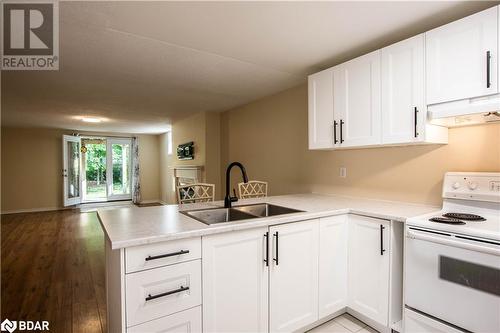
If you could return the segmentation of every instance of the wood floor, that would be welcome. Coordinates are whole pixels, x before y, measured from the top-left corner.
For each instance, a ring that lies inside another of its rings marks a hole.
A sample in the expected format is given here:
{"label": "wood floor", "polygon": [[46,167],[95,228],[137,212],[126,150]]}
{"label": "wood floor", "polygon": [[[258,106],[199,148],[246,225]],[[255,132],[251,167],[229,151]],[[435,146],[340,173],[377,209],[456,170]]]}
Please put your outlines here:
{"label": "wood floor", "polygon": [[87,213],[69,210],[63,211],[37,213],[1,215],[1,318],[15,320],[48,320],[50,331],[64,333],[75,332],[105,332],[106,322],[105,282],[104,267],[104,237],[95,212]]}

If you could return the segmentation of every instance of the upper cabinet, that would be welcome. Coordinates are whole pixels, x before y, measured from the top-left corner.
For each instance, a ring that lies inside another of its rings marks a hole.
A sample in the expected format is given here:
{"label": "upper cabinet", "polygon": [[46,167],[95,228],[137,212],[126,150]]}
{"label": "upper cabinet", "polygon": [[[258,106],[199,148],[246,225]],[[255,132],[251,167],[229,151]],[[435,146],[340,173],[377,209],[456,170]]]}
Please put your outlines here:
{"label": "upper cabinet", "polygon": [[425,94],[425,60],[424,35],[422,34],[381,49],[381,66],[382,122],[382,144],[415,143],[422,142],[447,143],[447,129],[442,127],[427,124]]}
{"label": "upper cabinet", "polygon": [[426,37],[426,62],[427,104],[434,104],[493,94],[498,92],[498,7],[493,7],[486,10],[427,32]]}
{"label": "upper cabinet", "polygon": [[380,144],[381,138],[380,134],[381,130],[380,79],[380,51],[376,51],[334,67],[334,109],[335,119],[338,123],[338,131],[333,131],[338,133],[338,140],[339,146],[344,147],[364,146],[369,145]]}
{"label": "upper cabinet", "polygon": [[500,110],[499,69],[499,55],[498,50],[500,42],[499,7],[495,6],[478,13],[349,61],[309,76],[309,149],[329,149],[389,145],[421,144],[426,143],[444,144],[448,142],[448,122],[442,122],[441,118],[484,112],[494,112]]}
{"label": "upper cabinet", "polygon": [[308,108],[309,106],[308,119],[309,149],[316,149],[333,148],[333,123],[334,119],[333,96],[333,69],[328,69],[321,72],[309,76],[308,81]]}

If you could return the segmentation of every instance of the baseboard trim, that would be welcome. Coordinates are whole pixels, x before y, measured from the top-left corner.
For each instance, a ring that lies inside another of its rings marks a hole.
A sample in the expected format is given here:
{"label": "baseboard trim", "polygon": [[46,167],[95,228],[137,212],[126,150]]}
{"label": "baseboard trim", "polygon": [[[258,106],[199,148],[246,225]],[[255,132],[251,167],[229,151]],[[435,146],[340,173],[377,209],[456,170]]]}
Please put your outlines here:
{"label": "baseboard trim", "polygon": [[154,199],[152,200],[141,200],[140,203],[141,204],[159,203],[163,203],[162,204],[164,203],[159,199]]}
{"label": "baseboard trim", "polygon": [[40,208],[36,208],[24,209],[13,210],[1,211],[0,215],[8,214],[27,213],[43,212],[64,210],[75,209],[75,207],[44,207]]}

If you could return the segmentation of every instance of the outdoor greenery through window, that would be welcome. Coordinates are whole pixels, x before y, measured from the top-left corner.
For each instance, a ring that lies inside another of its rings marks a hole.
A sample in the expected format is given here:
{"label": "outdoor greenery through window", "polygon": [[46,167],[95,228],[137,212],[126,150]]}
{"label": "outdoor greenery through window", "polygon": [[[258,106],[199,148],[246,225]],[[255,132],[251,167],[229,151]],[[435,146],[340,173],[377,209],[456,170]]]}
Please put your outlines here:
{"label": "outdoor greenery through window", "polygon": [[[86,150],[83,154],[83,167],[85,171],[85,184],[84,189],[85,191],[84,200],[88,201],[109,199],[110,197],[130,194],[131,176],[131,148],[130,143],[124,142],[109,142],[105,139],[83,139],[82,143]],[[112,188],[106,188],[108,181],[107,177],[111,178]],[[112,168],[111,173],[107,170],[108,166]],[[108,152],[108,144],[111,150]],[[111,156],[107,156],[110,151]]]}

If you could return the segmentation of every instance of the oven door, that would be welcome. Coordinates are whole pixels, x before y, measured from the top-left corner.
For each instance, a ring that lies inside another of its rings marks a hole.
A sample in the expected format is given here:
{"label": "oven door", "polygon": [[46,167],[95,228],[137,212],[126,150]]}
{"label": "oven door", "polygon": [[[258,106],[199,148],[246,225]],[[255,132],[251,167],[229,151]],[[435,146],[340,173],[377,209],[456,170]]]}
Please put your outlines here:
{"label": "oven door", "polygon": [[414,309],[460,328],[474,332],[500,332],[500,245],[494,242],[427,230],[419,227],[407,226],[406,231],[405,264],[405,302],[407,306]]}

